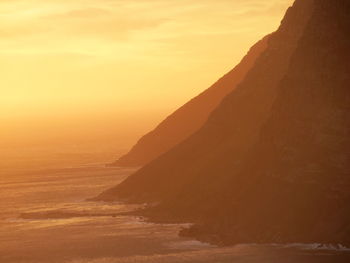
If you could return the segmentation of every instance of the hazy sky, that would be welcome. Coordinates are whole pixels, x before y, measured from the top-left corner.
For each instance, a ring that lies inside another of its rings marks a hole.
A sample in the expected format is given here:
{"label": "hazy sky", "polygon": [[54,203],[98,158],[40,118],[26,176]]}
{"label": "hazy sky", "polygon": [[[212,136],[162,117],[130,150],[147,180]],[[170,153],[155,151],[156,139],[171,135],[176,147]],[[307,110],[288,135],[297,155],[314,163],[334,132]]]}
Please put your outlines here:
{"label": "hazy sky", "polygon": [[113,115],[122,118],[143,114],[156,116],[154,122],[206,88],[235,65],[247,51],[250,46],[262,37],[276,29],[286,9],[293,1],[289,0],[84,0],[0,0],[0,90],[0,114],[1,119],[26,121],[31,118],[44,118],[58,116],[92,116]]}

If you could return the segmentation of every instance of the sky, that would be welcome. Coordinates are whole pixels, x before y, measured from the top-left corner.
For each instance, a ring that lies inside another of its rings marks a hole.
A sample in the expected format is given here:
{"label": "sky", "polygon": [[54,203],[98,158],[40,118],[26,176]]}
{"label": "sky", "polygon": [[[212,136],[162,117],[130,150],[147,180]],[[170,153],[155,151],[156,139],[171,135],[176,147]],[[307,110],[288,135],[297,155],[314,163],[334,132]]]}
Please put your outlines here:
{"label": "sky", "polygon": [[[0,146],[20,138],[20,142],[37,137],[44,143],[43,137],[47,136],[56,141],[61,133],[61,141],[70,136],[75,140],[83,133],[91,133],[90,139],[99,136],[110,139],[132,141],[182,104],[208,87],[220,77],[236,65],[251,46],[265,35],[276,30],[288,6],[292,4],[292,0],[74,0],[0,0],[0,122]],[[110,130],[108,136],[104,136],[102,131]]]}

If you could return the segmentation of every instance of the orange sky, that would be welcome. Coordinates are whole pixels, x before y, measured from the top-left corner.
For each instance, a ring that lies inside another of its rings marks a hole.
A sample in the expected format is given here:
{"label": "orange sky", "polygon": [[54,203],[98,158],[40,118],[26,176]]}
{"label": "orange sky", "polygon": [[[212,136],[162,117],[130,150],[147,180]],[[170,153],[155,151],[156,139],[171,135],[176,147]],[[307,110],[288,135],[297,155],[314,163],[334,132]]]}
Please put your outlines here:
{"label": "orange sky", "polygon": [[289,0],[115,0],[0,0],[0,65],[1,77],[0,116],[3,130],[15,137],[15,128],[23,129],[25,124],[34,120],[39,120],[45,123],[45,119],[68,119],[72,122],[77,119],[83,119],[89,124],[89,116],[96,120],[104,116],[112,119],[119,130],[126,130],[124,121],[140,121],[141,117],[151,120],[140,123],[138,133],[142,133],[151,127],[174,109],[209,86],[237,63],[252,44],[266,34],[276,29],[286,9],[293,1]]}

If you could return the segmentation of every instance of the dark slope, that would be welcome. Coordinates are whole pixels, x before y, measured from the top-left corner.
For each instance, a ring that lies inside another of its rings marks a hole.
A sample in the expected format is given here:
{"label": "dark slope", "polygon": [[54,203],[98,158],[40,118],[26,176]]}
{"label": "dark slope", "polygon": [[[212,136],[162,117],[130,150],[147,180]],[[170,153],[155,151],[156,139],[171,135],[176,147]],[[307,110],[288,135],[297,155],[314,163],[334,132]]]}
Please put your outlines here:
{"label": "dark slope", "polygon": [[123,156],[111,165],[118,166],[141,166],[151,161],[181,142],[200,129],[202,125],[206,122],[209,115],[220,103],[224,97],[228,94],[243,80],[247,73],[253,66],[256,60],[267,47],[268,35],[252,47],[247,54],[238,65],[209,88],[199,95],[181,107],[169,116],[163,121],[152,131],[142,137],[130,151],[130,152]]}
{"label": "dark slope", "polygon": [[[163,201],[168,198],[178,197],[185,200],[189,207],[189,213],[198,214],[191,204],[196,202],[196,198],[202,200],[206,198],[210,200],[210,193],[214,192],[216,187],[221,187],[221,180],[225,180],[227,172],[233,172],[236,165],[244,158],[247,151],[257,139],[260,127],[265,119],[269,116],[271,108],[277,89],[278,84],[285,73],[291,56],[311,13],[312,6],[310,0],[297,2],[293,7],[289,9],[277,32],[269,37],[268,46],[264,53],[258,58],[254,66],[243,80],[231,94],[227,96],[214,112],[204,127],[188,139],[179,145],[138,171],[117,187],[102,194],[99,198],[104,200],[118,198],[125,198],[143,202],[145,201],[154,202]],[[196,187],[197,191],[192,191],[192,187]]]}
{"label": "dark slope", "polygon": [[134,201],[155,202],[155,207],[148,210],[151,216],[181,220],[191,220],[198,224],[183,233],[206,240],[219,241],[225,244],[252,242],[314,242],[350,244],[350,106],[349,74],[350,68],[350,15],[350,2],[346,0],[297,0],[293,8],[289,10],[280,29],[269,39],[269,46],[239,87],[226,98],[211,116],[203,128],[186,141],[137,172],[119,186],[102,194],[101,199],[125,198]]}
{"label": "dark slope", "polygon": [[282,81],[268,121],[264,124],[258,141],[247,158],[241,166],[240,171],[234,174],[226,185],[221,188],[221,194],[215,198],[217,206],[215,217],[208,218],[205,224],[193,228],[186,234],[208,237],[216,234],[224,243],[247,242],[308,242],[339,243],[350,245],[350,88],[350,2],[345,0],[316,0],[314,13],[299,43],[286,75]]}

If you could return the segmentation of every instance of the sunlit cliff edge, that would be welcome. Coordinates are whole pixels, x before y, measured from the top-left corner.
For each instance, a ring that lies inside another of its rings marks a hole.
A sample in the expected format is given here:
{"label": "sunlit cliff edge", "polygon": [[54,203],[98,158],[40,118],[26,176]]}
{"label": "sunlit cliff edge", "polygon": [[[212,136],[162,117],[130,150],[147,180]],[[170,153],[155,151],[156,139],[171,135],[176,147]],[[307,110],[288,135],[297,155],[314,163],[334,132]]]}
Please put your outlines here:
{"label": "sunlit cliff edge", "polygon": [[252,47],[247,54],[237,66],[225,75],[210,87],[199,95],[188,102],[178,109],[164,120],[152,131],[142,137],[132,148],[128,153],[120,158],[115,162],[110,166],[142,166],[156,158],[187,138],[199,129],[207,120],[212,111],[218,106],[224,97],[228,94],[243,80],[247,73],[253,66],[257,58],[267,47],[268,35]]}

